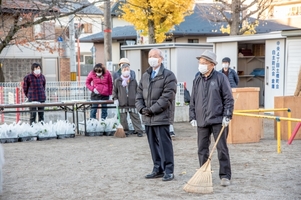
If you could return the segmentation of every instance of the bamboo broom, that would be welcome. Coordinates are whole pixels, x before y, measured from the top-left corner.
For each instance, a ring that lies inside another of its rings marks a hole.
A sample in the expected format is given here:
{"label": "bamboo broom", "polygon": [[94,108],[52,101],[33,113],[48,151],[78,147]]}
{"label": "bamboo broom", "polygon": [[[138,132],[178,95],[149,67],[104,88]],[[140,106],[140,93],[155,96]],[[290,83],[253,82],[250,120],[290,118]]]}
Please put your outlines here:
{"label": "bamboo broom", "polygon": [[206,194],[214,192],[213,191],[212,177],[211,164],[211,159],[213,152],[215,149],[223,132],[225,127],[223,125],[221,129],[221,130],[211,151],[207,161],[202,165],[200,169],[198,169],[196,173],[194,175],[187,183],[183,188],[185,192],[194,193]]}
{"label": "bamboo broom", "polygon": [[[184,191],[191,193],[198,193],[203,194],[212,193],[213,191],[212,177],[211,164],[211,159],[213,152],[215,149],[223,132],[225,127],[223,125],[217,138],[208,158],[208,159],[187,183],[184,187]],[[239,92],[234,100],[234,106],[239,96]]]}
{"label": "bamboo broom", "polygon": [[118,106],[116,106],[117,110],[117,112],[119,123],[117,127],[117,129],[114,135],[116,137],[121,138],[125,138],[126,136],[126,135],[124,131],[122,124],[121,126],[120,118],[120,114]]}

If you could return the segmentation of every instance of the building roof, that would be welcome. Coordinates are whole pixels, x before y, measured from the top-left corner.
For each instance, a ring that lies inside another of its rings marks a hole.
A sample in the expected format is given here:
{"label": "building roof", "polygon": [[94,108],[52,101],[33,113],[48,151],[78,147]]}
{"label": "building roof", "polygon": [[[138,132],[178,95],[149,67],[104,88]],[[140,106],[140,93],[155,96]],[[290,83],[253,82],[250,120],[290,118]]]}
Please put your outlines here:
{"label": "building roof", "polygon": [[[222,25],[226,26],[226,22],[213,22],[203,16],[200,6],[195,6],[193,14],[186,16],[184,20],[181,24],[174,26],[174,30],[172,30],[168,33],[171,33],[173,37],[196,36],[225,36],[229,34],[223,34],[220,29],[221,29]],[[256,28],[257,33],[266,33],[275,31],[295,29],[295,27],[285,25],[272,21],[262,21]],[[120,27],[116,27],[112,29],[112,39],[136,39],[137,35],[136,30],[135,32],[134,26],[122,26]],[[90,36],[80,39],[81,42],[101,42],[104,40],[104,36],[103,32],[99,32],[101,33],[94,34]]]}
{"label": "building roof", "polygon": [[13,10],[21,10],[25,12],[26,11],[36,11],[45,10],[51,8],[49,11],[52,12],[56,12],[60,10],[56,7],[55,6],[51,7],[48,4],[37,1],[31,1],[13,0],[5,0],[7,1],[3,1],[1,7],[3,12],[8,12],[11,10],[13,13]]}
{"label": "building roof", "polygon": [[78,12],[76,13],[79,14],[96,15],[103,15],[103,13],[98,7],[86,0],[82,0],[81,2],[76,2],[72,4],[72,8],[65,7],[61,9],[61,12],[66,13],[71,12],[71,11],[82,7],[86,5],[90,5],[89,6],[85,8]]}
{"label": "building roof", "polygon": [[3,2],[2,3],[2,9],[0,9],[4,12],[14,12],[14,10],[31,11],[37,11],[45,10],[49,9],[49,12],[59,12],[66,13],[71,12],[76,9],[89,5],[89,6],[78,12],[76,13],[79,14],[99,15],[103,15],[103,12],[97,7],[92,4],[89,1],[85,0],[80,1],[82,2],[77,2],[72,4],[72,7],[68,7],[68,4],[64,3],[59,3],[53,4],[50,0],[46,0],[42,2],[40,1],[33,1],[11,0],[7,0]]}

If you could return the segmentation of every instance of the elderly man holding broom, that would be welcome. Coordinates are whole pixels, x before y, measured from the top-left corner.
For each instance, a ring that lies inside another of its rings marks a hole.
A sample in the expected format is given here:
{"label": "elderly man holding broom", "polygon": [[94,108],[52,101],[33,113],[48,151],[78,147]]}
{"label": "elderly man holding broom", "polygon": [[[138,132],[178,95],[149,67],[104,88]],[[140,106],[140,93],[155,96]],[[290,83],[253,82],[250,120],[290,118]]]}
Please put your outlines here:
{"label": "elderly man holding broom", "polygon": [[199,68],[200,74],[194,78],[189,113],[191,126],[197,126],[198,157],[200,166],[207,162],[209,155],[210,137],[212,133],[215,140],[217,140],[219,133],[221,135],[216,145],[218,153],[219,164],[220,164],[219,176],[221,180],[221,185],[226,186],[230,185],[231,175],[231,170],[230,159],[227,145],[228,125],[233,113],[234,101],[231,88],[228,80],[225,75],[214,70],[214,68],[217,63],[216,58],[216,54],[206,49],[201,56],[196,58],[199,60]]}

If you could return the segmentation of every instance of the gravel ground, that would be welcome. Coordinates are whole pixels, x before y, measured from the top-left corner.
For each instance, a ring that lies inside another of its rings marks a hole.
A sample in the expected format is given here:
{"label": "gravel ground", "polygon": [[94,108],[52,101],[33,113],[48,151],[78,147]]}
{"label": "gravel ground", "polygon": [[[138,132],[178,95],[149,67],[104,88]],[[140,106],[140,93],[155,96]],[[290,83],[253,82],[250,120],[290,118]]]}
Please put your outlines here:
{"label": "gravel ground", "polygon": [[77,136],[71,139],[23,142],[3,144],[6,162],[3,171],[4,180],[3,193],[0,198],[5,200],[28,199],[132,199],[155,200],[159,199],[237,199],[301,199],[301,140],[294,141],[292,145],[287,145],[286,141],[282,141],[282,154],[277,154],[273,130],[273,122],[264,120],[264,137],[259,143],[241,144],[229,144],[232,167],[232,179],[230,187],[223,187],[219,185],[217,156],[215,152],[211,163],[213,172],[213,194],[191,194],[183,191],[183,186],[195,173],[198,165],[195,128],[188,123],[178,123],[174,124],[176,136],[173,140],[175,159],[175,180],[164,183],[161,179],[147,180],[143,176],[152,170],[152,163],[146,136],[139,138],[134,135],[124,138],[116,138],[108,136],[94,137]]}

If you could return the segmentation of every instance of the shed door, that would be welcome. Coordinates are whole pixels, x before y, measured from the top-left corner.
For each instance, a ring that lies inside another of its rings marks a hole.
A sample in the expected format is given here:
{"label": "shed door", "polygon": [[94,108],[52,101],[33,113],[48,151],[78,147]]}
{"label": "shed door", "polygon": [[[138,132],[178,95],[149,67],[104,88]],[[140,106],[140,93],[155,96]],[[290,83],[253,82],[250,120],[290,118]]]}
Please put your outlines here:
{"label": "shed door", "polygon": [[284,92],[284,72],[285,64],[284,66],[285,60],[284,61],[285,55],[285,40],[283,39],[276,39],[274,40],[266,40],[265,61],[265,89],[264,94],[265,104],[265,108],[268,109],[274,108],[274,97],[277,96],[283,96]]}
{"label": "shed door", "polygon": [[286,96],[293,95],[296,89],[298,78],[298,76],[301,65],[301,39],[287,39],[287,62],[285,83],[285,94]]}
{"label": "shed door", "polygon": [[43,61],[42,70],[47,82],[52,81],[56,81],[58,80],[57,65],[57,58],[44,58]]}

